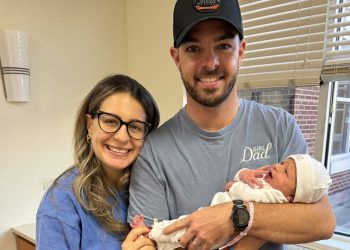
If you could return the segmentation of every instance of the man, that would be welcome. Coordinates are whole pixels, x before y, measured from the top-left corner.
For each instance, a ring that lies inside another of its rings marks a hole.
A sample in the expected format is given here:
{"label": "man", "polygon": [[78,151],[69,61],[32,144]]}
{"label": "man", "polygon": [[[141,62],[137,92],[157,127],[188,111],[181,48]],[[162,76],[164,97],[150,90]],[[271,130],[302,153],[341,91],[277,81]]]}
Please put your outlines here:
{"label": "man", "polygon": [[[326,196],[315,204],[266,204],[242,205],[240,201],[231,202],[207,208],[215,192],[224,191],[222,184],[232,179],[236,172],[243,167],[256,168],[260,166],[280,162],[290,154],[305,153],[307,149],[305,140],[293,117],[283,110],[240,99],[237,94],[236,79],[244,55],[246,43],[244,39],[240,9],[236,0],[215,0],[207,1],[177,0],[174,10],[174,46],[169,51],[181,75],[187,94],[187,106],[148,137],[140,155],[133,167],[130,186],[130,196],[129,219],[136,214],[144,214],[146,224],[151,226],[154,218],[161,220],[178,218],[180,215],[191,214],[185,218],[169,226],[164,233],[169,233],[187,227],[187,231],[180,239],[181,245],[190,249],[207,249],[222,246],[241,232],[247,233],[250,239],[257,239],[249,244],[262,240],[269,242],[286,243],[307,242],[331,237],[335,224],[335,219]],[[266,243],[262,249],[282,249],[280,244]],[[245,243],[246,236],[237,245]]]}

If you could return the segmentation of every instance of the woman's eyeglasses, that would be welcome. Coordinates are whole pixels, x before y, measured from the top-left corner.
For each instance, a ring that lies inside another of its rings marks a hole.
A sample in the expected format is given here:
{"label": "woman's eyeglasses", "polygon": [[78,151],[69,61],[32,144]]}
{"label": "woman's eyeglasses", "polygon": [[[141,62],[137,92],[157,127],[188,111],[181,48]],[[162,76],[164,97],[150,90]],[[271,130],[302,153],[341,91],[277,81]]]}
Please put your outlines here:
{"label": "woman's eyeglasses", "polygon": [[98,119],[98,123],[101,130],[107,133],[114,133],[118,131],[121,127],[122,125],[126,125],[127,131],[130,137],[134,139],[139,140],[143,139],[147,134],[151,125],[150,123],[135,120],[129,122],[125,122],[119,117],[117,115],[101,111],[96,111],[98,112],[90,113],[90,114],[93,118],[97,117]]}

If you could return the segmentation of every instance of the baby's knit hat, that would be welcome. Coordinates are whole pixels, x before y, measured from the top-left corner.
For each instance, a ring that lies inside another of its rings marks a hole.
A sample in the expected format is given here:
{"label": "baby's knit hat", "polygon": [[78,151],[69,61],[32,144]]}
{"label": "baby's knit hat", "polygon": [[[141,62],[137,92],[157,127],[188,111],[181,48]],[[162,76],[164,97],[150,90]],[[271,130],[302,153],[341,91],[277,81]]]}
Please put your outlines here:
{"label": "baby's knit hat", "polygon": [[306,154],[295,154],[288,157],[294,160],[296,167],[296,174],[297,178],[296,191],[295,196],[293,202],[312,203],[318,201],[321,197],[327,193],[332,181],[324,166],[319,162]]}

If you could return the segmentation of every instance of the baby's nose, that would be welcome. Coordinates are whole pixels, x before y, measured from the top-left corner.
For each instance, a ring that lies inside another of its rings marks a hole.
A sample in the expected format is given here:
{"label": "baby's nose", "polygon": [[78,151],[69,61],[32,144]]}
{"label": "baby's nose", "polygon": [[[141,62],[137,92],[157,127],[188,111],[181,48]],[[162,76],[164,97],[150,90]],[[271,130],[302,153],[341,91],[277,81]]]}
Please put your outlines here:
{"label": "baby's nose", "polygon": [[277,171],[281,170],[281,165],[279,164],[274,164],[272,167],[273,170]]}

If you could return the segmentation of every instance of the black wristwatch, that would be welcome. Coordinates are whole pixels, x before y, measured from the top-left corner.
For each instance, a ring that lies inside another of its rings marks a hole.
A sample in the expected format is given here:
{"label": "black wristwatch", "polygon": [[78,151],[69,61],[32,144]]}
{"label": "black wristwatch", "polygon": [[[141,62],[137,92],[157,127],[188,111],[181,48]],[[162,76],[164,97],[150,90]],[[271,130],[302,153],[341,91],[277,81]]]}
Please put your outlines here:
{"label": "black wristwatch", "polygon": [[233,209],[231,217],[231,219],[236,230],[239,231],[244,231],[244,230],[248,225],[250,219],[250,215],[248,210],[247,209],[247,208],[242,200],[233,200]]}

